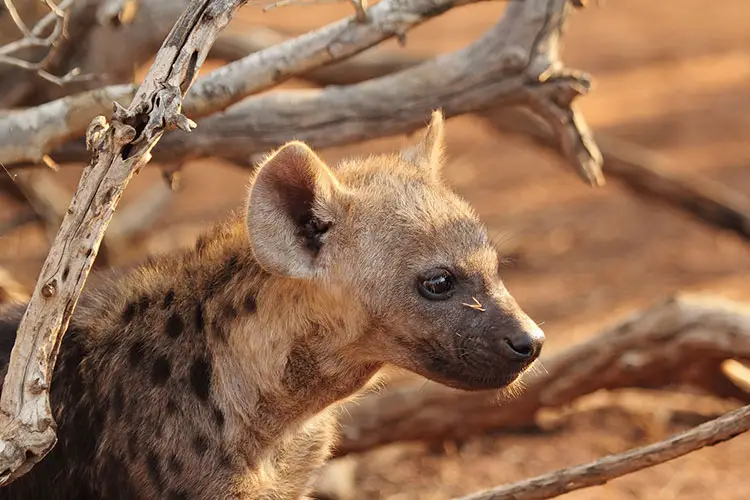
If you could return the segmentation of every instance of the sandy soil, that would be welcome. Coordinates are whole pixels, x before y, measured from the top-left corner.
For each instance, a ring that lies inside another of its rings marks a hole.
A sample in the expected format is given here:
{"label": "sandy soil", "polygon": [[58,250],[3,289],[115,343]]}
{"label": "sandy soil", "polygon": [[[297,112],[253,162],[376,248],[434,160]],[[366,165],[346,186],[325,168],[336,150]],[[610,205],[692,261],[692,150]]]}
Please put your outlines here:
{"label": "sandy soil", "polygon": [[[548,333],[548,354],[583,339],[624,314],[678,290],[703,291],[750,301],[750,254],[748,245],[734,236],[708,228],[672,209],[638,198],[613,181],[600,191],[584,186],[556,154],[538,150],[524,140],[500,136],[474,117],[460,117],[448,121],[448,177],[453,186],[473,204],[504,248],[521,248],[518,256],[503,272],[511,292]],[[579,102],[593,130],[642,144],[664,155],[670,170],[709,176],[743,193],[750,192],[750,30],[750,5],[745,0],[657,2],[646,0],[623,0],[577,13],[569,27],[564,56],[569,66],[593,73],[597,83],[592,94]],[[684,423],[654,428],[656,401],[643,399],[643,409],[596,408],[574,414],[558,432],[541,435],[495,436],[439,446],[394,446],[362,456],[357,472],[359,499],[444,499],[570,465],[651,441],[684,427]],[[750,497],[747,457],[750,452],[750,435],[599,487],[566,495],[569,500],[680,499],[738,500]],[[245,174],[229,165],[211,159],[189,163],[184,172],[184,191],[157,223],[158,235],[142,245],[137,252],[159,251],[190,239],[206,222],[218,219],[242,202]],[[474,40],[499,17],[504,6],[495,2],[458,9],[409,33],[406,50],[388,42],[388,47],[427,55],[456,49]],[[28,226],[0,239],[0,262],[26,284],[33,284],[48,246],[38,227]],[[345,4],[281,8],[264,14],[256,7],[245,9],[233,27],[254,22],[295,30],[311,29],[350,12]],[[389,149],[404,144],[402,136],[322,152],[330,161],[349,154]],[[125,205],[159,176],[148,169],[133,181],[123,200]],[[74,188],[80,171],[71,168],[61,175],[67,185]],[[8,198],[0,198],[4,218],[16,208]]]}

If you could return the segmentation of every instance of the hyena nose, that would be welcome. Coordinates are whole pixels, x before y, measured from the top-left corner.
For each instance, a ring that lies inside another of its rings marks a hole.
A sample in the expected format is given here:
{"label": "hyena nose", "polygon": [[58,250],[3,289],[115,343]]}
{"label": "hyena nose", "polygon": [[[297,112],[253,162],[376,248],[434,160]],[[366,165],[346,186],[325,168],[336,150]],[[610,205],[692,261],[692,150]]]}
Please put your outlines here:
{"label": "hyena nose", "polygon": [[516,361],[524,362],[528,362],[537,358],[541,352],[545,337],[543,332],[535,323],[531,322],[505,336],[502,343],[503,352],[509,358]]}

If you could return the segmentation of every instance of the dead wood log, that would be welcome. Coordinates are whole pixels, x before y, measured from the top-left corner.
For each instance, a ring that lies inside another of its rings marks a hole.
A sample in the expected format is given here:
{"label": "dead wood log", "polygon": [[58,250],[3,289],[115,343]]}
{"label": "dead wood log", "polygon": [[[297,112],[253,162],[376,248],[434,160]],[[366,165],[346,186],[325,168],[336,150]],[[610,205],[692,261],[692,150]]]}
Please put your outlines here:
{"label": "dead wood log", "polygon": [[[289,78],[334,61],[340,60],[363,51],[387,39],[401,35],[410,29],[452,8],[482,0],[384,0],[368,9],[368,23],[360,23],[352,16],[230,63],[198,80],[193,87],[183,106],[185,115],[195,118],[208,115],[225,108],[252,94],[269,88]],[[133,98],[135,87],[131,85],[117,85],[65,97],[0,118],[0,161],[9,167],[19,163],[38,162],[41,157],[69,139],[82,136],[86,125],[95,116],[108,112],[110,104],[113,100],[123,104]],[[86,161],[86,153],[82,147],[76,161]],[[538,4],[546,4],[547,0],[533,0]],[[537,4],[537,15],[544,11]]]}
{"label": "dead wood log", "polygon": [[394,442],[458,439],[492,430],[524,427],[534,423],[536,414],[543,408],[558,408],[594,391],[624,388],[659,388],[689,386],[717,395],[750,402],[750,396],[726,377],[722,364],[727,359],[750,360],[750,309],[735,303],[703,296],[676,296],[636,313],[583,343],[542,360],[543,369],[524,380],[525,387],[516,398],[508,398],[495,391],[462,392],[436,384],[406,385],[364,397],[347,407],[336,456],[365,451]]}
{"label": "dead wood log", "polygon": [[51,378],[60,344],[107,227],[123,191],[132,175],[149,162],[151,150],[167,128],[190,129],[195,125],[180,113],[182,98],[191,86],[214,40],[246,0],[192,0],[163,43],[148,74],[128,109],[117,107],[109,125],[102,116],[93,120],[87,132],[87,142],[93,154],[90,162],[83,174],[42,270],[19,327],[0,399],[0,485],[8,484],[24,474],[47,455],[57,440],[49,399]]}
{"label": "dead wood log", "polygon": [[681,457],[699,449],[730,440],[750,430],[750,405],[729,412],[722,416],[660,442],[631,450],[621,454],[611,455],[587,464],[556,471],[530,479],[480,492],[462,498],[459,500],[541,500],[555,497],[580,489],[604,484],[613,479]]}

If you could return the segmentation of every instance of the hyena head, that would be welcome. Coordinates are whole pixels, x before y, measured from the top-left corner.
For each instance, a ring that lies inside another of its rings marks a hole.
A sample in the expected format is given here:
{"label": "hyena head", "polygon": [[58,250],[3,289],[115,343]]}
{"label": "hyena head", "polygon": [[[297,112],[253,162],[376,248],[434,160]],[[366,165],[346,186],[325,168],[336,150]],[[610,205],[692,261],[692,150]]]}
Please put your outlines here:
{"label": "hyena head", "polygon": [[[347,354],[367,363],[390,363],[446,385],[466,390],[507,388],[538,358],[545,337],[542,331],[521,309],[498,277],[498,256],[485,227],[469,205],[441,181],[444,122],[442,112],[435,111],[422,141],[399,153],[348,160],[330,168],[303,142],[289,142],[269,156],[257,171],[249,189],[247,225],[253,252],[260,265],[269,273],[295,279],[315,293],[344,304],[343,310],[359,318],[363,328],[350,328],[335,334],[346,338]],[[331,338],[331,345],[342,345],[342,338]]]}

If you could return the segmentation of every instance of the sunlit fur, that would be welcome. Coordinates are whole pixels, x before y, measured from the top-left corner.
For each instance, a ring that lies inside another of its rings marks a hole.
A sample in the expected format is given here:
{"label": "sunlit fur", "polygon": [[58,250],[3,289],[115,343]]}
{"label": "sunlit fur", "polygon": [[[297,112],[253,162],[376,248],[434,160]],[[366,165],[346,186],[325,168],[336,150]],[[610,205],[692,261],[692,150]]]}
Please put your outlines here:
{"label": "sunlit fur", "polygon": [[[368,388],[378,390],[377,373],[388,363],[444,384],[467,390],[492,389],[515,392],[515,382],[538,356],[543,334],[514,301],[497,274],[498,258],[484,227],[468,203],[450,190],[441,179],[444,127],[442,115],[435,112],[422,142],[398,154],[354,158],[329,166],[306,145],[294,141],[268,155],[250,181],[246,209],[203,234],[193,248],[155,257],[130,269],[92,277],[74,313],[57,362],[51,397],[60,440],[47,459],[18,481],[0,490],[0,499],[125,498],[232,498],[278,500],[297,499],[310,490],[316,468],[323,464],[336,437],[336,418],[344,404]],[[428,301],[417,292],[417,276],[434,267],[446,267],[456,274],[456,295],[445,301]],[[3,376],[22,307],[0,313]],[[523,360],[510,355],[505,340],[532,341],[533,353]],[[481,310],[465,306],[474,300],[482,304]]]}

